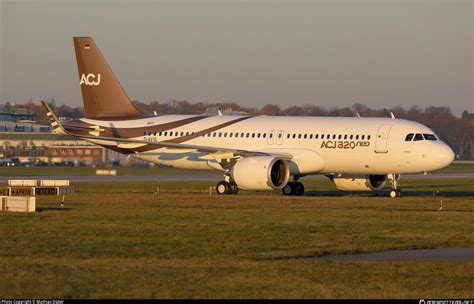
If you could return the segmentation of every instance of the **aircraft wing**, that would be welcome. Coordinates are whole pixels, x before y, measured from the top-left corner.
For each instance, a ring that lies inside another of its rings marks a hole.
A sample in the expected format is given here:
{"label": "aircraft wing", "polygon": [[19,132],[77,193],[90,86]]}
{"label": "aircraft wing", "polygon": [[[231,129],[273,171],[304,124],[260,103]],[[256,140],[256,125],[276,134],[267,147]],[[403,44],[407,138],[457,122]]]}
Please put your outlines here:
{"label": "aircraft wing", "polygon": [[[233,158],[240,156],[245,157],[264,155],[271,155],[281,157],[290,160],[293,155],[286,153],[256,151],[235,149],[187,144],[162,141],[152,141],[137,139],[125,138],[107,137],[99,136],[97,131],[97,136],[93,135],[84,135],[74,134],[66,130],[57,118],[46,102],[42,101],[42,103],[46,111],[49,120],[54,131],[61,134],[68,135],[91,140],[97,140],[110,142],[119,146],[133,148],[131,147],[150,146],[154,146],[158,148],[166,148],[182,150],[191,150],[208,153],[210,158],[218,159]],[[95,128],[91,128],[91,130],[96,130]]]}

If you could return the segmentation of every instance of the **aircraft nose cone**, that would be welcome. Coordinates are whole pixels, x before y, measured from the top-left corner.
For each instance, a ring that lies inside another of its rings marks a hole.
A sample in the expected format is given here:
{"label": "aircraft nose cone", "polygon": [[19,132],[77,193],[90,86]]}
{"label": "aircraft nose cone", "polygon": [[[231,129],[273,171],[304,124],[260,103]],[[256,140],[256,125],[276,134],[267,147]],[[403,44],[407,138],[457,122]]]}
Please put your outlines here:
{"label": "aircraft nose cone", "polygon": [[449,165],[454,161],[455,157],[455,155],[453,151],[448,145],[444,144],[438,148],[437,155],[437,161],[439,165],[443,168]]}

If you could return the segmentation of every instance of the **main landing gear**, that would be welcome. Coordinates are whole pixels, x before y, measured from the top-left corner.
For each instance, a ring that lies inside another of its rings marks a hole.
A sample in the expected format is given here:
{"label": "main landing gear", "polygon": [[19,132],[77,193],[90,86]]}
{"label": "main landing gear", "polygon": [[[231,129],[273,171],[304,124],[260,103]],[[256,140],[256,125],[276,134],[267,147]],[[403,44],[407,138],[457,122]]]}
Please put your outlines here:
{"label": "main landing gear", "polygon": [[239,191],[239,189],[236,183],[232,181],[221,181],[217,184],[216,189],[216,193],[220,195],[229,194],[237,194]]}
{"label": "main landing gear", "polygon": [[305,190],[303,184],[299,182],[288,182],[282,190],[283,195],[300,196],[302,196],[303,195]]}
{"label": "main landing gear", "polygon": [[389,191],[389,196],[392,198],[401,197],[403,193],[402,193],[401,189],[398,189],[398,180],[400,177],[400,175],[398,174],[390,174],[389,176],[389,180],[390,178],[392,184],[392,188],[390,192]]}

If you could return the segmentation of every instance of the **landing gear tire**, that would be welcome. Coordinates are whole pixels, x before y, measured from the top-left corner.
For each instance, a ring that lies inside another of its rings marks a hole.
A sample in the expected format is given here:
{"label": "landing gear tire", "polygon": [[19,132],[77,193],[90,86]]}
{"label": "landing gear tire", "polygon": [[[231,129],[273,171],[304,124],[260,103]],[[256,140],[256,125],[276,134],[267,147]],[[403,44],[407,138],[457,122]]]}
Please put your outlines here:
{"label": "landing gear tire", "polygon": [[218,183],[216,187],[216,193],[220,195],[229,194],[237,194],[239,191],[239,189],[236,183],[234,182],[233,182],[222,181]]}
{"label": "landing gear tire", "polygon": [[216,187],[216,193],[220,195],[229,194],[231,190],[231,186],[229,182],[225,181],[222,181],[218,183]]}
{"label": "landing gear tire", "polygon": [[239,191],[239,189],[236,183],[235,182],[231,182],[229,183],[230,187],[228,195],[229,194],[231,194],[236,195]]}
{"label": "landing gear tire", "polygon": [[297,190],[296,184],[292,182],[288,182],[282,189],[283,196],[284,195],[290,196],[291,195],[295,195]]}
{"label": "landing gear tire", "polygon": [[288,182],[282,190],[283,195],[287,195],[292,196],[296,195],[299,196],[303,195],[305,190],[303,184],[299,182]]}
{"label": "landing gear tire", "polygon": [[395,198],[403,196],[402,195],[402,191],[399,189],[392,189],[389,193],[389,195],[391,198]]}
{"label": "landing gear tire", "polygon": [[305,192],[304,186],[301,182],[297,182],[295,183],[296,185],[296,194],[297,196],[301,196],[304,195],[304,190]]}

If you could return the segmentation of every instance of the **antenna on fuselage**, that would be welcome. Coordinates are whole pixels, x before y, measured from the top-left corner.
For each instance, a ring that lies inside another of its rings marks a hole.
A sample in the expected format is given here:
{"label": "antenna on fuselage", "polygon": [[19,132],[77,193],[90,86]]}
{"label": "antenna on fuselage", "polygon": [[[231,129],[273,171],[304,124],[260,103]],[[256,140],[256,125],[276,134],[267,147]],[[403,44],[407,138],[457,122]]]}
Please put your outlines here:
{"label": "antenna on fuselage", "polygon": [[393,119],[395,119],[395,117],[393,113],[394,112],[390,112],[392,120]]}
{"label": "antenna on fuselage", "polygon": [[357,118],[361,118],[361,117],[358,111],[357,113],[356,111],[355,115]]}

